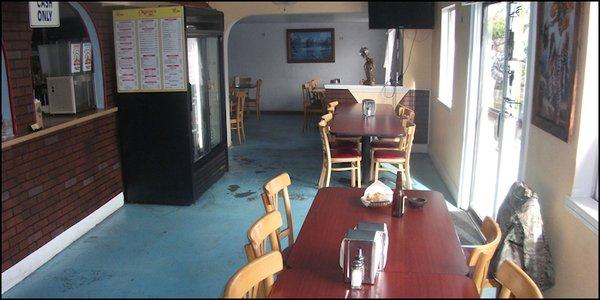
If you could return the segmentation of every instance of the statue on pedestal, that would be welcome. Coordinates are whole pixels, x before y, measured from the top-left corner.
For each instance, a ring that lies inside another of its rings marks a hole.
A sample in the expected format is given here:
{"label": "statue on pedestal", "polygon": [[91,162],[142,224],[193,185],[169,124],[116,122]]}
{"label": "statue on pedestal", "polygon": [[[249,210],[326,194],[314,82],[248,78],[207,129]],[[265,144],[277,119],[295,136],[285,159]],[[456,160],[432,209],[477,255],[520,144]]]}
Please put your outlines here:
{"label": "statue on pedestal", "polygon": [[364,71],[365,71],[366,79],[361,80],[361,84],[366,85],[375,85],[375,75],[373,58],[369,56],[368,48],[366,47],[362,47],[359,52],[362,57],[365,58]]}

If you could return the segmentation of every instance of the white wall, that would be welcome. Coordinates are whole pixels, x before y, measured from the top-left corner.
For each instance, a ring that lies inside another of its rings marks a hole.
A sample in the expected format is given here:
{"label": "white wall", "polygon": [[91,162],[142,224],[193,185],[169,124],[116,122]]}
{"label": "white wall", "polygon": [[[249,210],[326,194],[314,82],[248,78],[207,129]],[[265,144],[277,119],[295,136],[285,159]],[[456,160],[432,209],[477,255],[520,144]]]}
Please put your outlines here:
{"label": "white wall", "polygon": [[[261,110],[272,111],[302,111],[302,101],[300,85],[306,81],[315,77],[320,79],[321,83],[329,83],[330,79],[341,78],[343,84],[359,84],[360,79],[365,78],[363,69],[364,59],[357,53],[362,46],[368,47],[376,65],[376,83],[383,84],[384,76],[382,65],[385,53],[386,37],[386,30],[369,30],[368,23],[349,23],[238,23],[234,25],[229,36],[228,54],[229,64],[229,76],[248,76],[255,80],[259,78],[263,79],[263,86],[261,92]],[[300,28],[335,28],[335,63],[287,63],[286,40],[286,29],[297,29]]]}

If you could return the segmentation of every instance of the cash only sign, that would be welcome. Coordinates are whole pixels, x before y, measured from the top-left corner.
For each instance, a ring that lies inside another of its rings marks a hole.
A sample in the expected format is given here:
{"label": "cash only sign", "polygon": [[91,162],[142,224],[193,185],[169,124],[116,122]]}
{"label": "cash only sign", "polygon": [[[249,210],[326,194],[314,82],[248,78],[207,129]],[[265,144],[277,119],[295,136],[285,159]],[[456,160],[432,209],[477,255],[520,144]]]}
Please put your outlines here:
{"label": "cash only sign", "polygon": [[59,2],[55,1],[40,1],[36,2],[29,2],[29,10],[30,28],[36,28],[60,27]]}

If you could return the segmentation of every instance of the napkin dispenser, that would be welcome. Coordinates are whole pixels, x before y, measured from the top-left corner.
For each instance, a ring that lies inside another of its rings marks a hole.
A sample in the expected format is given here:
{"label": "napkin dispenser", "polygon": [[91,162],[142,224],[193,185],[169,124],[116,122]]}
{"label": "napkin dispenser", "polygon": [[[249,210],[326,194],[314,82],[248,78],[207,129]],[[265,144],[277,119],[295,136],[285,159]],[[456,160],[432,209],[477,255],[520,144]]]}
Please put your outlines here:
{"label": "napkin dispenser", "polygon": [[377,223],[359,222],[357,229],[360,230],[367,230],[376,232],[376,251],[380,255],[379,260],[378,271],[382,271],[385,267],[387,262],[387,257],[389,241],[389,237],[387,228],[387,224],[383,223]]}
{"label": "napkin dispenser", "polygon": [[371,99],[364,99],[362,102],[362,109],[363,115],[367,117],[375,115],[375,110],[376,106],[375,104],[375,100]]}
{"label": "napkin dispenser", "polygon": [[377,251],[377,247],[376,242],[378,233],[376,231],[366,230],[350,229],[347,233],[342,243],[343,253],[343,267],[345,282],[351,282],[351,270],[352,262],[358,253],[358,249],[362,249],[362,253],[365,259],[364,262],[364,274],[363,283],[374,284],[379,270],[379,262],[381,255]]}

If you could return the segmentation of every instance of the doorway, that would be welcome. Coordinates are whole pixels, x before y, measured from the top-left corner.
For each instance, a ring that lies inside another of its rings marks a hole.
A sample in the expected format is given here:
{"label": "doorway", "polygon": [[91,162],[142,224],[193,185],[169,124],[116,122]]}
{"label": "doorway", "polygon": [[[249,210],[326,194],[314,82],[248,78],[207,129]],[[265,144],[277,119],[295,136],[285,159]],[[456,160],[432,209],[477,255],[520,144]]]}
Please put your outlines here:
{"label": "doorway", "polygon": [[494,218],[512,183],[519,179],[524,142],[526,111],[528,98],[530,45],[535,45],[530,40],[531,4],[527,2],[498,2],[481,4],[480,8],[480,40],[473,44],[478,46],[479,58],[471,72],[476,72],[478,76],[470,76],[472,91],[468,109],[473,115],[474,122],[467,121],[467,125],[475,128],[471,139],[466,138],[464,148],[473,154],[463,159],[463,167],[465,184],[461,187],[465,190],[464,199],[468,201],[469,207],[481,221],[486,215]]}

